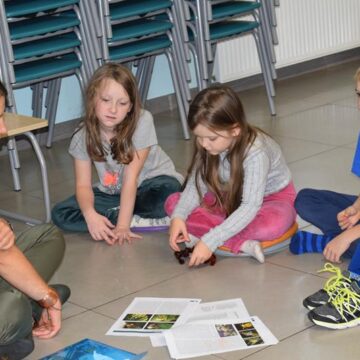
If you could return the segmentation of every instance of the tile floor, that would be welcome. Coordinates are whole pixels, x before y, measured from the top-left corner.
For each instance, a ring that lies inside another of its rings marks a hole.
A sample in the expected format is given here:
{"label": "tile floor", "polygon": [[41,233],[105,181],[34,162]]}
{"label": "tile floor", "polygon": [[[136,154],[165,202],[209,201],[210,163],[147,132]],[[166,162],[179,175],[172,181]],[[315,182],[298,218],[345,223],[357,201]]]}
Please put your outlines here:
{"label": "tile floor", "polygon": [[[242,298],[251,314],[259,316],[280,341],[276,346],[249,351],[238,351],[203,357],[201,359],[245,359],[255,360],[268,359],[360,359],[359,328],[342,331],[329,331],[316,327],[307,319],[306,311],[301,305],[303,298],[321,287],[327,274],[316,273],[324,264],[323,256],[315,254],[296,257],[287,250],[267,257],[265,265],[261,265],[252,259],[218,258],[217,266],[192,269],[178,264],[167,244],[167,235],[163,233],[145,234],[142,240],[130,245],[109,247],[104,243],[93,242],[87,234],[66,234],[67,249],[64,260],[52,281],[68,284],[72,290],[70,301],[64,307],[64,318],[62,331],[55,339],[48,341],[36,341],[36,349],[29,359],[37,359],[83,338],[88,337],[137,353],[148,351],[147,359],[156,360],[170,359],[166,348],[152,348],[149,339],[134,337],[111,337],[103,335],[135,296],[176,297],[200,297],[204,302],[238,297]],[[262,88],[252,89],[241,93],[249,121],[270,133],[281,145],[292,172],[296,188],[311,187],[328,189],[355,194],[359,192],[359,179],[350,173],[351,164],[360,124],[360,113],[356,108],[353,75],[359,63],[351,62],[313,73],[278,82],[276,101],[278,114],[276,118],[269,118],[265,94]],[[14,193],[11,188],[11,176],[9,172],[2,172],[0,187],[0,201],[4,209],[27,212],[33,216],[42,216],[42,195],[39,175],[32,152],[26,151],[20,154],[22,162],[22,192]],[[73,193],[74,185],[72,162],[67,153],[68,141],[61,141],[54,144],[52,150],[44,150],[48,165],[52,204]],[[160,144],[173,159],[178,169],[184,174],[191,155],[191,142],[183,140],[176,112],[167,112],[156,116],[156,125]],[[8,168],[7,157],[1,157],[1,169]],[[312,228],[300,219],[299,226]],[[16,229],[21,230],[25,225],[16,222]]]}

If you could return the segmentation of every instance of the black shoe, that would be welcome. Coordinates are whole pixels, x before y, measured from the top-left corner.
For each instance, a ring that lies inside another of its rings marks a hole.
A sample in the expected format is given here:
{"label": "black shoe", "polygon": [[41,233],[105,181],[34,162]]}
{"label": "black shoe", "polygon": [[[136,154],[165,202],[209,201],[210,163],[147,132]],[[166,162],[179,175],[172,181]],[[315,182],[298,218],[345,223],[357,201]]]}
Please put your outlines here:
{"label": "black shoe", "polygon": [[304,299],[303,304],[308,310],[312,310],[316,308],[331,302],[341,292],[343,288],[350,287],[352,281],[349,276],[349,272],[345,270],[342,272],[340,268],[336,267],[329,263],[326,263],[323,269],[317,272],[322,272],[326,271],[335,273],[335,275],[329,278],[326,282],[323,288],[311,295]]}
{"label": "black shoe", "polygon": [[[61,304],[64,304],[68,299],[70,297],[71,291],[69,287],[65,285],[61,284],[55,284],[51,285],[48,285],[56,291],[59,297]],[[33,314],[33,317],[36,323],[39,321],[42,313],[43,309],[36,301],[32,300],[31,302]]]}
{"label": "black shoe", "polygon": [[308,316],[311,321],[317,325],[332,329],[344,329],[360,325],[360,288],[357,282],[353,281],[350,287],[346,287],[341,290],[334,300],[328,303],[316,308],[309,312]]}
{"label": "black shoe", "polygon": [[19,360],[23,359],[28,355],[34,350],[34,342],[32,336],[32,334],[29,334],[26,338],[18,340],[11,344],[5,345],[0,345],[0,359],[3,360]]}

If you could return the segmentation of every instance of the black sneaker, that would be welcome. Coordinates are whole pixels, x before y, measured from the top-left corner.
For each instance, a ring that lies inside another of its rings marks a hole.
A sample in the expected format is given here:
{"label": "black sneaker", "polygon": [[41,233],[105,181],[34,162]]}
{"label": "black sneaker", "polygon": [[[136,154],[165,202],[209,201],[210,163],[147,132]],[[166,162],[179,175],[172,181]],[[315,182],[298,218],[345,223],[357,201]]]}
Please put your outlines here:
{"label": "black sneaker", "polygon": [[332,301],[336,297],[340,290],[346,287],[350,287],[351,281],[352,281],[349,277],[349,271],[344,271],[342,272],[340,268],[336,267],[329,263],[326,263],[323,269],[317,272],[332,272],[336,274],[329,278],[326,282],[323,288],[303,300],[303,306],[309,310],[313,310],[313,309],[328,303]]}
{"label": "black sneaker", "polygon": [[317,325],[332,329],[343,329],[356,326],[360,324],[360,287],[356,281],[353,281],[349,287],[345,287],[341,289],[336,297],[331,302],[316,308],[309,312],[308,316],[311,321]]}

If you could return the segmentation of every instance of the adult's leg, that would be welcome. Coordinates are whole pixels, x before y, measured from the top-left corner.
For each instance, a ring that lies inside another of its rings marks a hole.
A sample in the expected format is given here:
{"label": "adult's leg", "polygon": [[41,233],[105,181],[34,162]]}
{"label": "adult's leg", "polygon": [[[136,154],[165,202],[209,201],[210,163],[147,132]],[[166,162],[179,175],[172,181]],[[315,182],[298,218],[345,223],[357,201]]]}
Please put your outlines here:
{"label": "adult's leg", "polygon": [[0,358],[16,360],[23,358],[33,351],[34,347],[34,343],[31,335],[32,329],[32,310],[30,302],[26,296],[17,291],[4,288],[0,286]]}
{"label": "adult's leg", "polygon": [[[67,199],[55,205],[52,211],[52,221],[60,228],[67,231],[84,232],[88,232],[87,224],[75,196],[72,196]],[[93,188],[94,196],[94,206],[96,211],[100,214],[107,217],[113,224],[116,224],[120,201],[120,194],[113,195],[104,193],[97,188]]]}
{"label": "adult's leg", "polygon": [[[20,359],[24,357],[33,350],[33,341],[31,335],[32,325],[32,306],[30,301],[27,297],[4,280],[0,278],[0,355],[7,355],[9,359]],[[59,266],[64,254],[65,246],[63,235],[54,225],[47,224],[32,227],[19,234],[16,243],[41,276],[48,281]]]}
{"label": "adult's leg", "polygon": [[317,227],[326,235],[334,237],[341,233],[342,231],[338,224],[337,217],[338,213],[354,203],[357,198],[356,196],[343,194],[325,190],[307,189],[302,189],[298,194],[295,203],[295,208],[300,217],[311,224]]}
{"label": "adult's leg", "polygon": [[166,213],[164,208],[164,204],[166,200],[170,195],[179,191],[181,187],[180,182],[176,178],[164,175],[153,178],[144,181],[138,189],[137,192],[135,206],[134,210],[134,214],[139,216],[143,218],[162,218],[166,216]]}

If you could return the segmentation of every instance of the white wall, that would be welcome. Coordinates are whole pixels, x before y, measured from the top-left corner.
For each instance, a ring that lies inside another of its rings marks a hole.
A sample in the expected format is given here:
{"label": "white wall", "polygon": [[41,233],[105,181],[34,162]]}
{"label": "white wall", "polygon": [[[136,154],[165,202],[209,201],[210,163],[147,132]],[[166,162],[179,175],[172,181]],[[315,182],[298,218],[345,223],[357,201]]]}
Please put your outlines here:
{"label": "white wall", "polygon": [[[275,48],[277,59],[276,67],[279,68],[339,52],[360,46],[360,0],[280,0],[280,7],[276,7],[279,43]],[[253,36],[249,35],[219,44],[218,53],[221,62],[217,62],[217,81],[226,82],[260,73],[260,68]]]}

